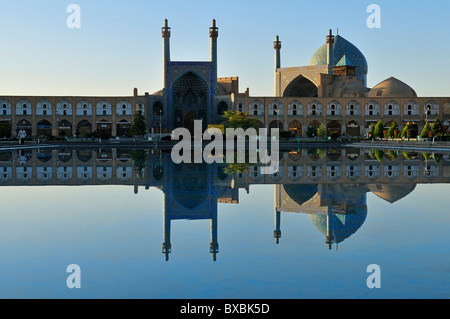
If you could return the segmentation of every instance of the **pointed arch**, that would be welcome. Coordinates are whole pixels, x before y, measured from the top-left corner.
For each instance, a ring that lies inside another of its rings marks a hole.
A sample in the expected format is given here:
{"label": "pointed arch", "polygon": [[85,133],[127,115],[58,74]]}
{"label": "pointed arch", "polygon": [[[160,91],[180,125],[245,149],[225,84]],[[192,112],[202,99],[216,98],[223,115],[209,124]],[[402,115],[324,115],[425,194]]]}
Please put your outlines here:
{"label": "pointed arch", "polygon": [[303,75],[299,75],[292,81],[289,84],[284,91],[283,97],[318,97],[318,87],[310,80]]}

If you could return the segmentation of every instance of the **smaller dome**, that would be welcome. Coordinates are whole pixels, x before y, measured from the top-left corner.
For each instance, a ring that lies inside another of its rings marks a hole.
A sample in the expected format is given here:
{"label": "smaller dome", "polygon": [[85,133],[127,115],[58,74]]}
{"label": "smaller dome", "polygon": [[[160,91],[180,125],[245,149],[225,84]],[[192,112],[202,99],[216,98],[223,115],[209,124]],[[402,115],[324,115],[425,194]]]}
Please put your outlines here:
{"label": "smaller dome", "polygon": [[416,93],[410,86],[403,82],[393,77],[391,77],[378,84],[369,91],[368,97],[417,97]]}
{"label": "smaller dome", "polygon": [[375,195],[383,199],[391,204],[405,197],[411,193],[415,189],[416,185],[414,184],[371,184],[367,186]]}
{"label": "smaller dome", "polygon": [[318,186],[315,184],[307,185],[309,184],[284,184],[283,187],[287,195],[300,206],[305,202],[309,200],[314,196],[315,196],[318,190]]}

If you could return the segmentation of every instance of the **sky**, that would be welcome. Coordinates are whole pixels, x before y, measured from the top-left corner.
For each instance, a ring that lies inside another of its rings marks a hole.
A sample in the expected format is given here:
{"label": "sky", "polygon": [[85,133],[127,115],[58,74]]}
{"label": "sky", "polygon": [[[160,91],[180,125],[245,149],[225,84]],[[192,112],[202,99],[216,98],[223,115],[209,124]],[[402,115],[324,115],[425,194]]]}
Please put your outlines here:
{"label": "sky", "polygon": [[[368,86],[372,87],[392,75],[405,82],[415,89],[419,96],[450,96],[449,58],[450,46],[450,2],[442,0],[431,1],[331,0],[304,1],[228,0],[223,2],[201,0],[183,1],[179,0],[157,1],[141,0],[117,1],[95,0],[0,0],[1,49],[0,54],[0,95],[99,96],[130,96],[137,87],[140,94],[157,92],[162,86],[162,47],[161,28],[166,17],[172,30],[171,43],[171,58],[175,61],[209,61],[209,29],[212,19],[216,19],[219,28],[218,49],[218,77],[238,76],[241,93],[249,87],[251,96],[274,96],[274,55],[273,42],[278,34],[282,42],[281,57],[282,67],[305,66],[313,54],[324,42],[329,29],[345,38],[358,47],[365,56],[369,65]],[[371,4],[377,4],[381,10],[381,28],[369,28],[366,21],[371,14],[366,8]],[[80,7],[80,28],[68,28],[67,21],[71,14],[66,10],[71,3]]]}

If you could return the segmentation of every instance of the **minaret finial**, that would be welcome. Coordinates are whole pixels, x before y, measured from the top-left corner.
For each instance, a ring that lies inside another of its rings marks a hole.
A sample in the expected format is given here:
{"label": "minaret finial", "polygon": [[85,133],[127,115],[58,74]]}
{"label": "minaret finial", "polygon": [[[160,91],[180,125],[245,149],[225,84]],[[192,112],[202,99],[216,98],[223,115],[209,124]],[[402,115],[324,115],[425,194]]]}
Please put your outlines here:
{"label": "minaret finial", "polygon": [[170,32],[171,34],[170,30],[172,29],[168,26],[168,19],[165,19],[164,22],[164,27],[162,27],[162,37],[165,38],[169,38],[170,36]]}

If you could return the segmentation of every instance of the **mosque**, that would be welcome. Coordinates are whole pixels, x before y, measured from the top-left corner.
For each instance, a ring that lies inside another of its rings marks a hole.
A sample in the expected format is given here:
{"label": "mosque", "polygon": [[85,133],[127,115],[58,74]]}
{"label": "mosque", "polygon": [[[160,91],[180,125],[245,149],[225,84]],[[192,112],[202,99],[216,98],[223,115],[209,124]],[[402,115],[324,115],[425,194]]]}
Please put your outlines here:
{"label": "mosque", "polygon": [[163,51],[163,78],[162,89],[152,94],[140,94],[135,88],[132,95],[119,97],[0,96],[0,137],[16,136],[19,130],[25,130],[28,136],[50,135],[55,136],[88,136],[93,133],[106,137],[129,136],[133,113],[140,111],[144,114],[151,132],[168,132],[178,127],[185,127],[192,130],[195,119],[203,120],[204,125],[223,123],[225,110],[242,111],[257,119],[260,127],[279,128],[283,131],[290,131],[294,137],[305,136],[308,127],[323,125],[329,134],[334,132],[340,135],[361,136],[366,134],[370,125],[381,120],[387,128],[395,121],[401,130],[407,123],[413,127],[412,138],[420,131],[427,121],[432,123],[438,117],[448,130],[450,123],[450,97],[418,97],[414,89],[398,79],[390,77],[371,88],[367,88],[368,63],[360,50],[342,36],[329,31],[325,38],[325,43],[314,52],[307,66],[281,67],[281,42],[278,35],[273,45],[275,54],[274,79],[274,96],[250,96],[249,89],[239,93],[239,77],[218,77],[218,66],[217,45],[219,30],[214,19],[209,29],[210,43],[210,61],[172,61],[170,54],[171,29],[166,18],[162,27]]}

